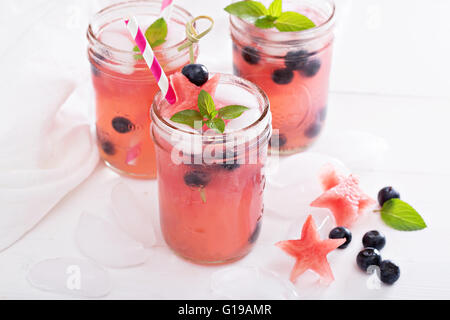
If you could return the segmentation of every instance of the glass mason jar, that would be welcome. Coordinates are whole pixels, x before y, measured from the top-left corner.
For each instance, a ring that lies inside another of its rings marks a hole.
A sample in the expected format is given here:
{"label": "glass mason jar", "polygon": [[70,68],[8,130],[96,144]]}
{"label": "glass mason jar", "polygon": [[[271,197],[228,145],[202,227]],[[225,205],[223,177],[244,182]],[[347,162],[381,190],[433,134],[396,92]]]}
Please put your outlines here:
{"label": "glass mason jar", "polygon": [[[149,135],[150,120],[149,111],[154,96],[159,90],[157,83],[145,62],[141,57],[139,52],[133,50],[135,44],[126,27],[124,21],[130,14],[136,16],[143,31],[158,18],[161,6],[161,1],[133,1],[116,4],[103,9],[94,16],[87,32],[88,44],[88,57],[91,64],[92,79],[96,97],[96,125],[98,145],[101,156],[109,167],[122,174],[138,178],[156,178],[155,152],[153,143]],[[180,71],[183,66],[189,63],[189,48],[178,52],[177,48],[187,42],[185,31],[185,24],[193,19],[192,15],[181,7],[174,5],[169,23],[166,43],[154,48],[154,52],[167,75]],[[194,58],[198,56],[198,45],[194,43]]]}
{"label": "glass mason jar", "polygon": [[201,263],[225,263],[241,258],[249,252],[259,235],[263,211],[263,193],[265,186],[265,176],[264,169],[267,156],[268,142],[271,135],[271,116],[268,99],[262,90],[250,82],[232,75],[221,74],[214,101],[218,105],[242,104],[253,109],[227,124],[225,133],[221,134],[211,130],[202,133],[173,123],[161,116],[161,110],[170,107],[159,92],[155,97],[151,111],[152,122],[151,133],[156,146],[156,154],[158,174],[159,208],[162,233],[167,243],[175,253],[194,262]]}
{"label": "glass mason jar", "polygon": [[230,17],[230,26],[233,45],[233,64],[234,74],[242,77],[253,82],[262,88],[269,97],[273,119],[274,136],[270,148],[280,154],[291,154],[302,151],[312,143],[320,133],[325,120],[328,95],[329,77],[331,65],[335,8],[334,3],[330,0],[298,0],[294,1],[283,1],[283,11],[295,11],[303,14],[310,18],[318,27],[298,32],[281,32],[275,29],[261,29],[235,16]]}

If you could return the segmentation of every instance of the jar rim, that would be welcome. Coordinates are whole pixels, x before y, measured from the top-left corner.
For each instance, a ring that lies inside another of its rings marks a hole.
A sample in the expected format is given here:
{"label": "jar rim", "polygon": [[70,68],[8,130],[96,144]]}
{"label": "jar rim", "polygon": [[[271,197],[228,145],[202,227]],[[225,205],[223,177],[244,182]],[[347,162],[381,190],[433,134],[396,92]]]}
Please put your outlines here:
{"label": "jar rim", "polygon": [[[108,50],[113,52],[127,54],[135,54],[139,55],[140,53],[129,50],[119,49],[115,47],[109,45],[101,41],[95,33],[92,26],[95,19],[106,13],[116,9],[120,9],[130,7],[136,5],[142,5],[146,6],[156,4],[161,4],[162,2],[158,0],[132,0],[130,1],[125,1],[113,4],[106,7],[94,14],[90,21],[87,31],[87,35],[88,41],[94,44],[98,44],[102,46]],[[187,36],[184,39],[170,46],[162,48],[162,47],[153,49],[154,53],[160,53],[164,51],[171,50],[179,47],[188,41]],[[190,21],[194,18],[190,12],[183,8],[178,5],[174,4],[173,9],[185,16]]]}
{"label": "jar rim", "polygon": [[306,40],[313,39],[319,37],[333,27],[336,17],[336,6],[334,0],[320,0],[330,5],[331,12],[330,13],[325,21],[319,25],[309,29],[298,31],[281,32],[274,28],[270,29],[262,29],[258,28],[251,23],[241,18],[231,15],[230,16],[230,23],[232,27],[236,29],[241,29],[235,24],[238,22],[246,26],[252,27],[264,34],[273,36],[272,38],[277,38],[277,36],[284,36],[288,39],[284,40],[270,40],[258,37],[258,41],[263,42],[267,44],[272,44],[276,43],[283,44],[291,44],[297,41],[301,42]]}
{"label": "jar rim", "polygon": [[267,126],[271,127],[271,116],[269,99],[263,90],[258,86],[252,82],[249,81],[231,74],[219,73],[212,73],[209,75],[220,75],[219,85],[222,84],[230,84],[237,85],[249,91],[251,90],[255,92],[259,97],[258,101],[259,105],[263,105],[263,109],[259,118],[249,125],[243,128],[229,132],[220,133],[216,133],[213,135],[207,135],[194,131],[190,131],[177,127],[170,123],[162,117],[157,107],[164,99],[160,90],[155,96],[151,108],[152,127],[155,124],[166,132],[175,132],[178,134],[188,137],[205,137],[207,141],[210,139],[215,140],[220,137],[225,140],[243,133],[251,129],[255,128],[266,120],[267,124],[261,131],[262,134]]}

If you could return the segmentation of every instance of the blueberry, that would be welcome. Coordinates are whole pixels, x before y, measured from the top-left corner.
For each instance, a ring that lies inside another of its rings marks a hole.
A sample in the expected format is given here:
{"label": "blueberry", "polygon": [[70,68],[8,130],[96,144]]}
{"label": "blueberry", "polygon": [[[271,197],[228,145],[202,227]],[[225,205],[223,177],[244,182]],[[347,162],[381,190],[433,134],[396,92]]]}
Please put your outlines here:
{"label": "blueberry", "polygon": [[398,192],[390,186],[389,186],[380,190],[378,194],[378,201],[381,207],[387,201],[394,198],[400,198],[400,196],[399,192]]}
{"label": "blueberry", "polygon": [[306,63],[308,59],[309,53],[305,50],[300,50],[298,51],[290,51],[286,54],[284,58],[286,67],[291,70],[299,70],[303,68],[303,67]]}
{"label": "blueberry", "polygon": [[303,76],[307,77],[311,77],[315,76],[318,72],[321,66],[321,64],[320,60],[315,59],[309,61],[301,68],[300,72]]}
{"label": "blueberry", "polygon": [[91,71],[94,77],[95,75],[96,77],[100,75],[100,71],[92,62],[91,65]]}
{"label": "blueberry", "polygon": [[238,155],[237,152],[229,151],[228,150],[225,154],[225,156],[222,154],[220,166],[224,169],[230,171],[232,171],[239,168],[240,166],[239,162],[237,158]]}
{"label": "blueberry", "polygon": [[380,280],[384,283],[388,284],[392,284],[398,280],[400,276],[400,268],[390,260],[385,260],[380,263]]}
{"label": "blueberry", "polygon": [[190,82],[198,86],[201,86],[207,82],[209,77],[209,74],[207,69],[204,65],[200,64],[189,64],[185,66],[184,66],[182,70],[182,74],[188,78]]}
{"label": "blueberry", "polygon": [[336,227],[330,231],[329,236],[330,239],[338,239],[345,238],[346,240],[346,242],[342,244],[342,245],[338,247],[340,249],[344,249],[348,246],[352,239],[352,234],[349,229],[348,229],[344,227]]}
{"label": "blueberry", "polygon": [[236,51],[237,53],[238,49],[238,47],[233,41],[232,46],[233,51]]}
{"label": "blueberry", "polygon": [[357,264],[361,270],[366,271],[367,271],[368,267],[374,265],[379,266],[382,259],[380,254],[378,250],[374,248],[366,248],[364,249],[358,253],[356,260]]}
{"label": "blueberry", "polygon": [[191,187],[195,187],[202,188],[204,187],[210,182],[211,178],[210,174],[204,171],[198,170],[188,171],[184,176],[184,180],[185,184]]}
{"label": "blueberry", "polygon": [[261,229],[261,219],[259,219],[256,225],[254,230],[250,236],[248,240],[248,242],[252,244],[253,243],[258,239]]}
{"label": "blueberry", "polygon": [[363,245],[366,249],[368,247],[375,248],[379,250],[380,250],[384,247],[386,243],[386,239],[384,235],[378,231],[374,230],[366,233],[363,237],[362,241]]}
{"label": "blueberry", "polygon": [[249,46],[247,46],[242,49],[242,56],[245,61],[250,64],[255,65],[260,61],[260,55],[257,49]]}
{"label": "blueberry", "polygon": [[112,125],[115,130],[119,133],[127,133],[133,130],[134,128],[134,124],[128,119],[124,117],[115,117],[112,121]]}
{"label": "blueberry", "polygon": [[292,81],[294,74],[292,71],[292,70],[286,68],[284,69],[279,69],[275,70],[272,74],[272,80],[276,83],[282,85],[288,84]]}
{"label": "blueberry", "polygon": [[325,121],[327,114],[327,108],[326,106],[324,107],[318,112],[318,116],[320,120],[321,121],[323,121],[321,122]]}
{"label": "blueberry", "polygon": [[236,76],[240,77],[241,75],[241,73],[237,66],[234,64],[233,65],[233,74]]}
{"label": "blueberry", "polygon": [[285,135],[284,134],[280,134],[278,135],[273,135],[270,140],[269,143],[269,145],[271,148],[282,147],[287,143],[287,139]]}
{"label": "blueberry", "polygon": [[116,151],[114,145],[109,141],[101,141],[100,143],[101,147],[105,154],[110,155],[114,155]]}

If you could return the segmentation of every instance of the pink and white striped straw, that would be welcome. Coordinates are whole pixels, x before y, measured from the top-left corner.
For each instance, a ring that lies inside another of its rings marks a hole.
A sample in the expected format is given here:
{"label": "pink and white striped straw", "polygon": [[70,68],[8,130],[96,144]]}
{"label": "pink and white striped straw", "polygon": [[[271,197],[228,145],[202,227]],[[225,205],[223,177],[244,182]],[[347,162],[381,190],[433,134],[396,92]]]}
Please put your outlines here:
{"label": "pink and white striped straw", "polygon": [[176,96],[174,91],[167,77],[159,63],[155,55],[144,34],[138,25],[137,20],[133,15],[130,19],[125,21],[128,29],[136,43],[143,57],[150,69],[153,75],[157,81],[160,89],[165,98],[170,104],[174,104],[176,100]]}
{"label": "pink and white striped straw", "polygon": [[161,10],[161,15],[167,22],[170,18],[170,17],[173,5],[173,0],[164,0],[162,1]]}

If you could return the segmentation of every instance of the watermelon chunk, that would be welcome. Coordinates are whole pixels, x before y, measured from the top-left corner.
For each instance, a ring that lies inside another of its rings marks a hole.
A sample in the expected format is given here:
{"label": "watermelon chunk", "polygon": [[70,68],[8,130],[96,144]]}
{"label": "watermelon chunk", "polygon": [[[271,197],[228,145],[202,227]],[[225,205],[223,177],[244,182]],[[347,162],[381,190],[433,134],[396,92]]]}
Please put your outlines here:
{"label": "watermelon chunk", "polygon": [[276,245],[290,255],[296,258],[296,262],[290,276],[290,279],[294,284],[298,277],[308,270],[311,270],[318,274],[323,282],[328,284],[335,280],[327,258],[328,253],[334,250],[345,242],[345,239],[329,239],[321,240],[317,231],[317,228],[311,215],[309,215],[306,220],[302,229],[301,238],[297,240],[293,240],[279,241]]}
{"label": "watermelon chunk", "polygon": [[334,166],[330,164],[326,164],[321,170],[319,177],[320,182],[324,191],[326,191],[336,186],[340,183],[345,179],[345,176],[337,172],[337,171]]}
{"label": "watermelon chunk", "polygon": [[336,171],[329,168],[325,168],[320,176],[325,192],[310,204],[312,207],[325,208],[329,209],[333,213],[336,222],[338,226],[350,227],[367,208],[375,204],[375,201],[363,192],[359,186],[359,181],[355,176],[351,175],[346,178],[336,173]]}
{"label": "watermelon chunk", "polygon": [[192,83],[180,72],[170,75],[170,80],[173,88],[175,92],[177,99],[174,105],[170,105],[161,111],[162,116],[169,118],[179,111],[190,109],[198,109],[197,103],[199,94],[201,90],[205,90],[214,98],[217,86],[221,76],[217,74],[210,78],[206,83],[199,87]]}

